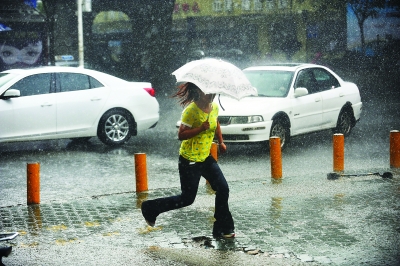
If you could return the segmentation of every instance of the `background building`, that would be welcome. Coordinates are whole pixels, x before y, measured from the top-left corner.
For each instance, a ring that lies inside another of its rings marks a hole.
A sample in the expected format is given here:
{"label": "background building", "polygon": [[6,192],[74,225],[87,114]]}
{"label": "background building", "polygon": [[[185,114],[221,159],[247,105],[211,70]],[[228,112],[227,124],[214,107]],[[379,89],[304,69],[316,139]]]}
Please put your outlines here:
{"label": "background building", "polygon": [[319,7],[312,4],[308,1],[270,0],[176,0],[173,16],[174,44],[179,49],[195,50],[204,49],[206,55],[213,55],[218,51],[224,56],[223,52],[230,51],[237,56],[240,50],[243,57],[248,57],[268,60],[309,61],[318,53],[337,51],[346,49],[347,38],[346,33],[346,4]]}
{"label": "background building", "polygon": [[[109,73],[130,80],[158,81],[161,85],[173,70],[190,60],[206,57],[219,57],[231,61],[241,67],[245,67],[250,64],[272,61],[288,61],[321,63],[321,58],[331,62],[335,59],[352,58],[348,56],[349,50],[357,49],[359,37],[359,30],[353,16],[349,12],[345,0],[324,1],[308,0],[177,0],[161,1],[135,0],[96,1],[84,0],[91,3],[91,9],[83,13],[83,21],[85,66]],[[17,42],[34,37],[41,40],[42,52],[35,65],[45,65],[55,60],[58,65],[78,66],[78,25],[76,1],[51,0],[53,10],[48,10],[56,22],[51,26],[50,20],[33,8],[43,11],[43,1],[29,0],[2,0],[0,7],[0,43]],[[399,39],[400,18],[397,12],[385,10],[379,13],[379,18],[368,18],[364,27],[371,49],[367,50],[368,55],[376,55],[376,48],[395,49],[396,43],[391,40]],[[1,68],[5,68],[3,60]],[[49,52],[49,47],[54,49]]]}

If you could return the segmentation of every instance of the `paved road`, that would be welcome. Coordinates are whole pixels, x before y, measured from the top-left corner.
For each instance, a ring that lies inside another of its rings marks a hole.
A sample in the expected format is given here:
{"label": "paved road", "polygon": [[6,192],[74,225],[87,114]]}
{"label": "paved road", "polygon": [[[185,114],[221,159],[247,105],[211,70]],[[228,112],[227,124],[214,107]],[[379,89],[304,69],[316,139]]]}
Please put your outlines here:
{"label": "paved road", "polygon": [[[326,176],[332,169],[331,132],[322,132],[296,138],[283,153],[283,179],[281,183],[271,182],[268,150],[261,146],[230,146],[227,154],[218,159],[231,187],[230,205],[236,225],[237,238],[231,242],[211,239],[211,231],[214,195],[204,183],[195,202],[191,207],[161,215],[157,221],[157,228],[150,230],[144,223],[139,207],[143,199],[179,193],[179,181],[177,177],[177,152],[179,145],[172,127],[181,110],[166,100],[161,103],[164,111],[159,127],[139,135],[122,148],[110,149],[94,139],[83,145],[64,140],[0,145],[0,231],[18,231],[21,235],[9,243],[15,247],[12,256],[2,259],[8,265],[106,265],[110,264],[133,265],[258,265],[262,264],[279,265],[325,264],[344,265],[400,265],[400,185],[398,172],[391,181],[376,176],[365,176],[339,179],[335,181],[327,180]],[[389,130],[400,129],[398,93],[385,92],[376,97],[366,93],[363,118],[346,141],[345,171],[349,173],[393,171],[389,168]],[[41,162],[41,204],[37,206],[26,206],[26,162]],[[143,194],[135,194],[133,154],[144,151],[148,156],[149,191]]]}
{"label": "paved road", "polygon": [[143,199],[173,195],[179,192],[178,188],[159,189],[140,194],[129,193],[77,198],[71,200],[49,201],[36,206],[23,205],[0,208],[1,227],[3,231],[18,231],[21,235],[10,243],[15,247],[11,257],[3,260],[9,265],[219,265],[306,265],[322,264],[345,265],[400,265],[400,227],[400,175],[391,180],[385,180],[377,176],[346,178],[334,181],[312,174],[304,176],[297,175],[285,178],[281,183],[273,183],[262,178],[230,182],[231,192],[230,205],[236,225],[237,238],[229,241],[215,240],[211,236],[214,196],[212,191],[205,184],[199,188],[199,194],[194,204],[189,207],[160,215],[155,228],[148,227],[142,218],[139,206]]}

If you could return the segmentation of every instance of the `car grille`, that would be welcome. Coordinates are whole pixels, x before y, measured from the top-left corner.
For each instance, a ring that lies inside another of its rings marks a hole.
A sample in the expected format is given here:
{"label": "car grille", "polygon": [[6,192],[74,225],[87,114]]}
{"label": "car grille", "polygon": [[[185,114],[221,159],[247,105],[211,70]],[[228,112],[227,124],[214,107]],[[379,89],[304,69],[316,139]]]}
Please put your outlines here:
{"label": "car grille", "polygon": [[220,123],[220,125],[229,125],[230,123],[230,121],[231,117],[229,116],[220,116],[219,115],[218,120]]}
{"label": "car grille", "polygon": [[223,139],[227,141],[240,141],[249,140],[249,136],[247,135],[232,134],[226,135],[228,134],[223,134]]}

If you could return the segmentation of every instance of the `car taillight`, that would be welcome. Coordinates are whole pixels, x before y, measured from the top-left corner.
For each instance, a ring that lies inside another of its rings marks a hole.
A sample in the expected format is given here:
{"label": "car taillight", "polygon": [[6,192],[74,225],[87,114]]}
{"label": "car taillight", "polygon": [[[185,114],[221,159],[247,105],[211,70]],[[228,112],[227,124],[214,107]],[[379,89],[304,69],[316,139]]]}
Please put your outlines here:
{"label": "car taillight", "polygon": [[151,96],[155,97],[155,92],[154,88],[144,88],[144,90],[146,90]]}

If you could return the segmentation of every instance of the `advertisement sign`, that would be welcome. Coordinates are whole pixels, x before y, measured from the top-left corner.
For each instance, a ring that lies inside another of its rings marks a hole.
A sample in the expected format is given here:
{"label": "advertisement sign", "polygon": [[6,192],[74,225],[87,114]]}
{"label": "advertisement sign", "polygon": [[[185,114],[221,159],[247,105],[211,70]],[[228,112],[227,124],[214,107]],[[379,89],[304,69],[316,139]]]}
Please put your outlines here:
{"label": "advertisement sign", "polygon": [[[366,19],[363,25],[364,29],[364,36],[366,44],[382,39],[388,38],[399,40],[400,38],[400,12],[394,10],[388,9],[384,9],[379,11],[378,15],[375,17],[370,17]],[[352,49],[359,48],[361,44],[360,30],[356,16],[348,5],[347,14],[347,35],[348,39],[347,48]]]}
{"label": "advertisement sign", "polygon": [[[25,68],[39,66],[45,64],[44,55],[44,47],[46,43],[46,39],[42,32],[31,30],[17,30],[12,29],[8,30],[0,30],[0,71],[15,68]],[[2,22],[0,28],[5,28]]]}

